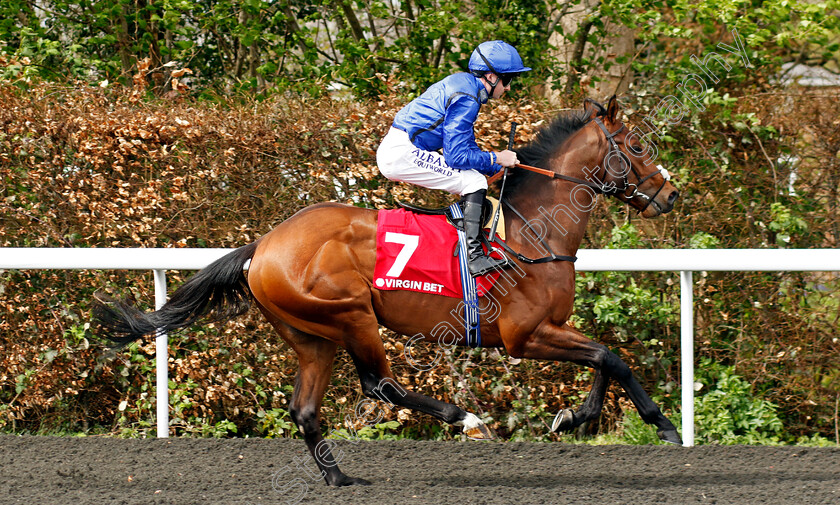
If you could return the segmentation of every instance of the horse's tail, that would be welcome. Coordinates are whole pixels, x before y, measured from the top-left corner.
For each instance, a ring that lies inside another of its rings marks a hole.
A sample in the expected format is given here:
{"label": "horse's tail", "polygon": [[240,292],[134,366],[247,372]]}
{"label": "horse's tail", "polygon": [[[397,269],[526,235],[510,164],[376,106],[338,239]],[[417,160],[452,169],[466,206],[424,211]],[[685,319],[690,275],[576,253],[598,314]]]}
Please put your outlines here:
{"label": "horse's tail", "polygon": [[161,333],[187,326],[208,315],[208,322],[226,321],[244,313],[249,309],[252,296],[243,267],[253,256],[256,250],[257,241],[249,245],[239,248],[212,263],[193,276],[172,294],[168,302],[157,311],[144,313],[125,301],[98,294],[93,309],[94,318],[105,335],[120,348],[148,334]]}

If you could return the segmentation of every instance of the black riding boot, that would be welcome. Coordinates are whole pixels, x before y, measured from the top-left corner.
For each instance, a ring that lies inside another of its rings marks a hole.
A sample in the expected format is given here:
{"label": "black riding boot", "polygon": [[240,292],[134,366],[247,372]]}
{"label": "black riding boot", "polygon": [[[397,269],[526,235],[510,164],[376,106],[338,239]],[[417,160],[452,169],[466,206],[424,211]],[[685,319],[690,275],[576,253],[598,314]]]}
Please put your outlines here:
{"label": "black riding boot", "polygon": [[481,218],[484,199],[486,194],[486,190],[480,190],[464,196],[464,226],[467,244],[469,271],[474,278],[495,270],[504,268],[509,265],[506,259],[497,259],[486,256],[483,250],[481,238],[482,228]]}

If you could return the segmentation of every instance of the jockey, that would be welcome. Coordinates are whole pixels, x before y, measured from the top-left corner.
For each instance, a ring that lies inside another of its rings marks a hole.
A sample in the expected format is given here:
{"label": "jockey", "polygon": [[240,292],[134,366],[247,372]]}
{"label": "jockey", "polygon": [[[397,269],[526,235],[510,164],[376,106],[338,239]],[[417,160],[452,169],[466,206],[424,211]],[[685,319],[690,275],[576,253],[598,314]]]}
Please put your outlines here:
{"label": "jockey", "polygon": [[474,277],[508,265],[507,261],[486,256],[481,245],[481,214],[488,184],[485,176],[491,176],[503,168],[515,165],[519,161],[512,150],[484,152],[477,146],[473,129],[480,107],[490,99],[499,99],[510,87],[511,81],[521,73],[532,69],[524,66],[520,56],[514,47],[502,41],[489,41],[481,44],[474,50],[469,61],[469,73],[455,73],[434,84],[398,112],[390,129],[377,151],[377,162],[380,172],[388,179],[410,183],[431,189],[440,189],[462,196],[464,201],[464,225],[468,248],[469,270]]}

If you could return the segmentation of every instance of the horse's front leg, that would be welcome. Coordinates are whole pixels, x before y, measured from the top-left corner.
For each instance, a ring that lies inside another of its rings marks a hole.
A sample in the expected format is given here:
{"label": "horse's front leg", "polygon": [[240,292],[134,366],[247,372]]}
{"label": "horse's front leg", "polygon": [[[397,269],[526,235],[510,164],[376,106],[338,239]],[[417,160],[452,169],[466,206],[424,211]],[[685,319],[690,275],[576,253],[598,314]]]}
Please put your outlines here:
{"label": "horse's front leg", "polygon": [[681,439],[675,427],[664,415],[643,389],[623,360],[604,345],[596,343],[567,324],[560,326],[546,323],[539,326],[529,338],[525,338],[511,346],[509,352],[515,357],[559,361],[568,361],[594,368],[596,372],[595,382],[592,390],[581,408],[577,412],[561,411],[554,423],[559,430],[568,430],[600,415],[609,378],[615,378],[624,389],[646,423],[655,425],[658,429],[657,434],[663,441],[681,445]]}
{"label": "horse's front leg", "polygon": [[596,419],[600,416],[609,382],[609,378],[604,374],[600,368],[595,368],[595,376],[592,387],[583,404],[576,412],[570,409],[561,409],[555,417],[550,430],[556,433],[570,431],[588,421]]}

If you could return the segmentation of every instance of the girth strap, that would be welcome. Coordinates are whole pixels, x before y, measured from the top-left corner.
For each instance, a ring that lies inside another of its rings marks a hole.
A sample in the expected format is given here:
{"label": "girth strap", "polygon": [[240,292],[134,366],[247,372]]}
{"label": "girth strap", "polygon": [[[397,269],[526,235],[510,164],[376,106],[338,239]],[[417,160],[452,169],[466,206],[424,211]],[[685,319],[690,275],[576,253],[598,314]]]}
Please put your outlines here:
{"label": "girth strap", "polygon": [[574,263],[578,259],[574,256],[560,255],[555,254],[547,242],[535,232],[525,217],[506,200],[504,200],[499,204],[504,204],[518,217],[524,222],[526,227],[538,238],[543,248],[549,252],[550,256],[535,259],[529,258],[520,253],[513,250],[503,241],[497,242],[492,236],[492,243],[501,245],[504,250],[518,259],[518,260],[528,264],[534,264],[545,263],[553,261],[568,261]]}

